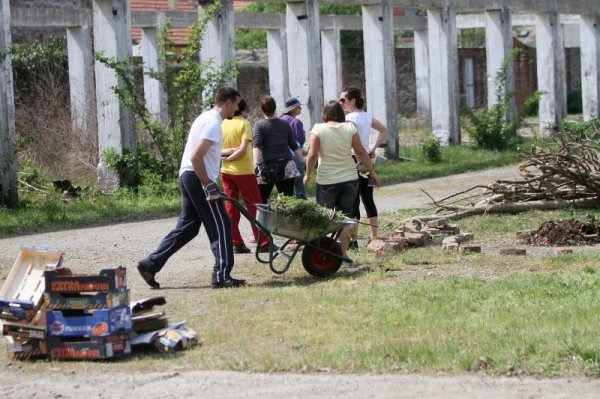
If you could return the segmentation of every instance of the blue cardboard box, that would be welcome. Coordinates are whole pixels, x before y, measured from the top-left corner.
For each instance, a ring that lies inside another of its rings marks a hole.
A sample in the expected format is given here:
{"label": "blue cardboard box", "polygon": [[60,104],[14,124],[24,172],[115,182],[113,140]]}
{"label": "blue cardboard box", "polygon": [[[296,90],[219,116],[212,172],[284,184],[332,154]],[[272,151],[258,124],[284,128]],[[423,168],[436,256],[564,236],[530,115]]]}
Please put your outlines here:
{"label": "blue cardboard box", "polygon": [[132,326],[131,313],[128,306],[124,305],[110,309],[69,311],[54,310],[46,312],[47,333],[48,337],[55,336],[107,336],[122,331],[131,331]]}

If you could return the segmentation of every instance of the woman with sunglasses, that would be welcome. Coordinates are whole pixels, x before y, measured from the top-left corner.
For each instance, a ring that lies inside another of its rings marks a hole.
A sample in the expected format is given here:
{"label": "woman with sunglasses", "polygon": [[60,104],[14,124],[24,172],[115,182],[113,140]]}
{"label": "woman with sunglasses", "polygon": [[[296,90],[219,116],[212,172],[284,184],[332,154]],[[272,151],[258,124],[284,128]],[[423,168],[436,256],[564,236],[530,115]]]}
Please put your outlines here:
{"label": "woman with sunglasses", "polygon": [[[388,135],[388,131],[387,127],[364,110],[365,101],[362,97],[361,91],[357,87],[349,86],[344,88],[340,96],[340,102],[346,115],[346,121],[351,121],[356,125],[361,143],[371,159],[375,157],[375,151],[378,147],[386,142]],[[362,201],[365,208],[370,226],[370,235],[369,242],[378,237],[378,213],[373,196],[373,187],[374,185],[370,176],[364,173],[359,173],[359,190],[354,203],[354,210],[352,216],[358,220],[360,219],[360,201]],[[358,248],[356,238],[357,226],[352,233],[353,238],[350,243],[350,248]],[[371,146],[371,128],[378,132],[376,138]]]}

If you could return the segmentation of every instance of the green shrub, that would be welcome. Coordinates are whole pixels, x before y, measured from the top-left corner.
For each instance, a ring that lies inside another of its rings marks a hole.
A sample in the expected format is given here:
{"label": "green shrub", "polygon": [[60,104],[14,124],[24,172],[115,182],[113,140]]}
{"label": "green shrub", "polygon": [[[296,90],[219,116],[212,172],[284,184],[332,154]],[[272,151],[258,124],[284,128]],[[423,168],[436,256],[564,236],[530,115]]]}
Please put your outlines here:
{"label": "green shrub", "polygon": [[439,139],[435,137],[430,136],[422,143],[421,148],[424,158],[433,163],[441,162],[442,147]]}
{"label": "green shrub", "polygon": [[506,57],[495,79],[495,86],[496,104],[482,109],[474,109],[464,108],[462,113],[466,116],[468,123],[464,124],[464,128],[470,135],[477,147],[490,150],[504,150],[512,147],[521,141],[521,139],[517,132],[523,120],[529,113],[532,108],[538,105],[541,93],[537,92],[527,99],[522,106],[518,109],[513,121],[509,121],[508,113],[514,93],[506,93],[506,84],[508,67],[520,49],[514,49],[509,56]]}

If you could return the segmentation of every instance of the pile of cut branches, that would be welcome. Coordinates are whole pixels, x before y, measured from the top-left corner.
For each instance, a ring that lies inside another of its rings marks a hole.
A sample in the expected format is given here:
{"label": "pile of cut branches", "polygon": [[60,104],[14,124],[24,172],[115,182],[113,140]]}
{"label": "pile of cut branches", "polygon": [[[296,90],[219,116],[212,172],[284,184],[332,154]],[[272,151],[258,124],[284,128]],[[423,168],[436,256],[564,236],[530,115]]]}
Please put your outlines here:
{"label": "pile of cut branches", "polygon": [[[513,213],[535,209],[556,209],[569,207],[584,208],[600,207],[600,120],[596,119],[576,125],[572,128],[565,128],[553,136],[553,144],[546,148],[534,146],[529,150],[518,149],[518,153],[525,160],[518,165],[521,180],[499,180],[486,186],[477,186],[437,201],[432,199],[438,214],[448,218],[457,219],[472,215],[488,213]],[[470,201],[469,205],[456,205],[466,199]],[[472,194],[476,189],[482,189],[480,193]]]}

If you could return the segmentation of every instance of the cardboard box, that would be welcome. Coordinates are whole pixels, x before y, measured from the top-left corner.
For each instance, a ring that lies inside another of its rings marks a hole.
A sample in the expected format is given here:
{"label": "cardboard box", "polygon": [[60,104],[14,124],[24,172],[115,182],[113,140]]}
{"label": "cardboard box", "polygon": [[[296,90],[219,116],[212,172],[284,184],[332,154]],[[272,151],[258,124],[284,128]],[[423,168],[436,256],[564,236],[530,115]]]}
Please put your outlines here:
{"label": "cardboard box", "polygon": [[123,305],[129,305],[129,289],[121,289],[117,291],[100,292],[93,294],[74,294],[52,293],[46,293],[45,297],[48,304],[47,307],[52,310],[63,309],[108,309]]}
{"label": "cardboard box", "polygon": [[89,360],[106,359],[115,357],[119,357],[131,354],[131,338],[129,333],[120,333],[102,337],[76,338],[76,340],[63,337],[48,337],[47,342],[47,354],[49,359],[54,360]]}
{"label": "cardboard box", "polygon": [[57,273],[49,271],[45,275],[45,292],[49,294],[52,293],[71,293],[94,292],[103,292],[116,291],[120,289],[126,289],[126,268],[122,267],[111,269],[105,269],[101,270],[99,275],[76,275],[62,276]]}
{"label": "cardboard box", "polygon": [[68,311],[55,310],[46,312],[47,332],[47,337],[56,336],[105,336],[114,334],[121,331],[131,331],[132,326],[131,313],[128,306],[124,305],[111,309]]}
{"label": "cardboard box", "polygon": [[31,339],[37,339],[41,340],[45,339],[46,333],[45,328],[38,328],[30,326],[22,326],[16,325],[4,324],[2,328],[2,334],[6,336],[10,336],[17,342],[23,343]]}
{"label": "cardboard box", "polygon": [[35,315],[41,303],[45,288],[44,273],[49,270],[57,270],[62,267],[63,253],[59,249],[29,245],[23,245],[11,270],[0,290],[0,319],[20,323],[28,323]]}
{"label": "cardboard box", "polygon": [[4,320],[15,322],[26,323],[32,319],[35,315],[37,306],[33,301],[17,301],[9,299],[0,298],[0,318]]}
{"label": "cardboard box", "polygon": [[45,340],[37,339],[31,339],[24,343],[16,343],[10,336],[5,338],[8,338],[7,353],[9,359],[27,359],[45,357],[47,353],[47,348]]}

